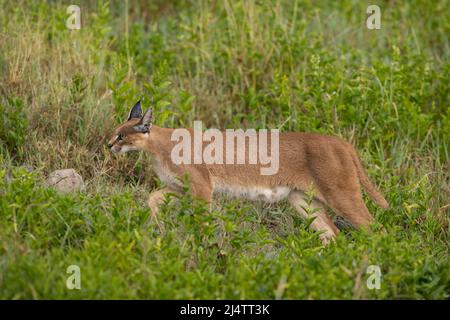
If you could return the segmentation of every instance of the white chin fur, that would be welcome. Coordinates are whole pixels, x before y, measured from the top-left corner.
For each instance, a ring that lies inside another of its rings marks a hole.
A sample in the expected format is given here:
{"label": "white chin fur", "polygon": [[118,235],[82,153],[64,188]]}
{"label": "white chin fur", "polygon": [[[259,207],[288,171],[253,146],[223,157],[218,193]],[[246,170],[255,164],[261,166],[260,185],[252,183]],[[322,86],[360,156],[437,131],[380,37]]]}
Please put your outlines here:
{"label": "white chin fur", "polygon": [[120,149],[119,153],[125,153],[131,151],[135,151],[138,149],[135,147],[131,147],[133,146],[124,145],[126,146],[122,146],[121,151]]}

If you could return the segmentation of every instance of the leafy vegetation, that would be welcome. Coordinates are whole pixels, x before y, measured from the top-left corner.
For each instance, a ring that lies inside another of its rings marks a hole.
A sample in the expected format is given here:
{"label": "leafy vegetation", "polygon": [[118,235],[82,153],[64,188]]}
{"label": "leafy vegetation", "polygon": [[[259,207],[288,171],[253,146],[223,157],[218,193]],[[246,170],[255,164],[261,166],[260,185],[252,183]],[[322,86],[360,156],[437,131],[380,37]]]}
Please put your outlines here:
{"label": "leafy vegetation", "polygon": [[[67,30],[67,4],[62,1],[0,1],[0,298],[77,298],[198,298],[362,299],[446,299],[450,298],[448,153],[450,137],[449,50],[448,40],[450,15],[447,1],[380,2],[382,25],[380,30],[368,30],[365,25],[367,3],[359,1],[170,1],[88,1],[81,3],[82,29]],[[345,228],[334,245],[323,247],[317,234],[286,203],[272,206],[219,198],[210,214],[204,205],[186,194],[176,205],[167,200],[159,215],[159,227],[144,203],[149,192],[162,186],[152,171],[150,155],[111,156],[105,145],[109,131],[126,117],[129,107],[143,95],[145,106],[154,105],[157,125],[170,127],[191,126],[194,120],[202,120],[208,128],[278,128],[283,131],[318,132],[340,136],[356,145],[372,179],[377,183],[392,206],[386,212],[367,199],[368,208],[376,218],[372,233]],[[59,168],[75,168],[85,179],[88,185],[80,194],[62,195],[44,186],[45,175]],[[383,277],[379,291],[366,287],[368,265],[379,265]],[[77,264],[81,271],[81,290],[68,290],[66,268]],[[32,174],[22,165],[32,166]]]}

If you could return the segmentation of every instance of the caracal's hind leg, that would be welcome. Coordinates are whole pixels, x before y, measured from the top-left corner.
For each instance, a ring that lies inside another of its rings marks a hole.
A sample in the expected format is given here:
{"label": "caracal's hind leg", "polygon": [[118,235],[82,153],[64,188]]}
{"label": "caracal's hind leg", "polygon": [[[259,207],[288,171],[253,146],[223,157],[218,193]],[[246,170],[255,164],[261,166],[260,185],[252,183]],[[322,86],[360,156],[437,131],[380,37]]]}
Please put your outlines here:
{"label": "caracal's hind leg", "polygon": [[[361,187],[356,169],[350,159],[348,159],[341,163],[341,168],[323,168],[322,174],[316,172],[315,177],[315,184],[323,197],[321,200],[337,214],[349,221],[356,229],[362,226],[367,228],[374,219],[368,210],[363,200],[361,192]],[[328,179],[334,175],[335,179]]]}
{"label": "caracal's hind leg", "polygon": [[306,195],[300,191],[294,190],[290,192],[288,199],[291,204],[303,217],[307,218],[314,217],[314,219],[310,227],[316,231],[321,232],[320,235],[323,244],[327,244],[336,237],[339,231],[330,218],[322,204],[318,201],[313,199],[310,204],[306,200]]}
{"label": "caracal's hind leg", "polygon": [[334,211],[341,216],[350,222],[354,227],[358,229],[361,227],[368,229],[370,224],[375,220],[368,210],[364,202],[361,194],[359,188],[355,190],[349,190],[345,192],[336,192],[327,196],[327,202]]}

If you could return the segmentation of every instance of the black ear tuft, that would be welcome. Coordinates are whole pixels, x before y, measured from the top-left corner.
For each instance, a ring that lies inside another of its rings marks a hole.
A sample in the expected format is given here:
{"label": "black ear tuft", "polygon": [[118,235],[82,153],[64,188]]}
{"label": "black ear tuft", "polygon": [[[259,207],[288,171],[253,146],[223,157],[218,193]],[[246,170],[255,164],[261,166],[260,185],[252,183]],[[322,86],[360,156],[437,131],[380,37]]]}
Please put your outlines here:
{"label": "black ear tuft", "polygon": [[142,113],[141,100],[139,100],[132,108],[129,113],[127,121],[134,118],[140,118],[142,117]]}
{"label": "black ear tuft", "polygon": [[148,133],[152,126],[152,122],[153,108],[150,108],[144,115],[138,125],[134,126],[134,129],[138,132],[144,133]]}

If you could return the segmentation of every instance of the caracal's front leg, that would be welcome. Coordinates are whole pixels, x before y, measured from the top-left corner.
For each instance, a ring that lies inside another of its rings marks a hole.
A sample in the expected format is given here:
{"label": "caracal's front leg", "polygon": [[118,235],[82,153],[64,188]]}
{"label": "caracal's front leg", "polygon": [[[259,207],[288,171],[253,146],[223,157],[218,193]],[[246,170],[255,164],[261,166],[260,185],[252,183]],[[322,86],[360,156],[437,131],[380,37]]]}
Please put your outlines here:
{"label": "caracal's front leg", "polygon": [[207,204],[209,210],[210,212],[212,208],[213,188],[208,171],[204,168],[201,170],[192,170],[190,173],[190,185],[192,196],[204,200]]}
{"label": "caracal's front leg", "polygon": [[193,184],[191,184],[191,191],[193,196],[206,202],[208,210],[209,209],[210,213],[212,209],[212,204],[213,190],[209,185]]}
{"label": "caracal's front leg", "polygon": [[163,202],[166,194],[171,193],[178,193],[177,191],[171,188],[167,187],[153,192],[149,195],[147,203],[151,211],[151,218],[156,220],[158,224],[157,218],[157,214],[159,210],[158,206]]}

